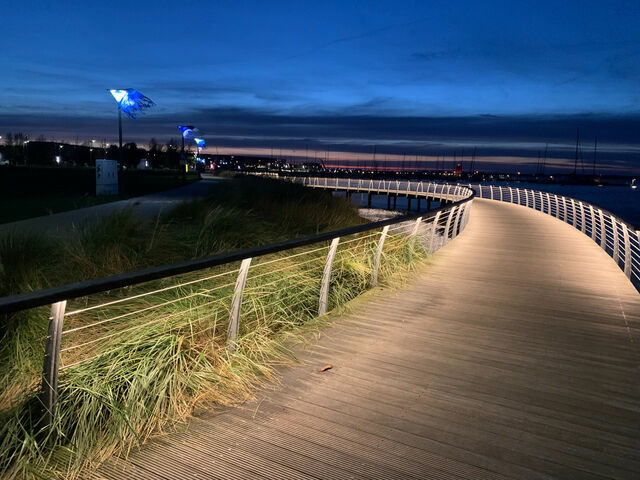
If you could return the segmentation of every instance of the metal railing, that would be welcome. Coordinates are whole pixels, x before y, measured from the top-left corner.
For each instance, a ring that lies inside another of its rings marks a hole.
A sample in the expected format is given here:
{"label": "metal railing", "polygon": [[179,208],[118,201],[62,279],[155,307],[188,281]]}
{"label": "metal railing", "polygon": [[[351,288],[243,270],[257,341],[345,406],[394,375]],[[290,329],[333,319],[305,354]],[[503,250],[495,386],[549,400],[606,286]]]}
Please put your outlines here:
{"label": "metal railing", "polygon": [[466,187],[462,185],[427,182],[412,180],[385,180],[315,177],[308,177],[288,176],[283,179],[315,188],[342,190],[350,192],[359,192],[383,195],[392,195],[425,198],[431,197],[447,201],[459,201],[467,196]]}
{"label": "metal railing", "polygon": [[89,362],[100,361],[135,338],[151,339],[170,331],[184,331],[192,338],[218,343],[232,352],[236,349],[242,333],[261,326],[266,318],[302,322],[325,313],[333,306],[340,304],[340,299],[331,297],[337,284],[353,277],[364,278],[357,293],[376,285],[381,277],[392,271],[394,262],[409,263],[413,255],[434,253],[458,235],[467,224],[474,192],[466,187],[410,182],[402,191],[395,185],[351,181],[358,190],[379,193],[408,192],[419,197],[431,196],[451,203],[429,212],[415,213],[377,222],[259,247],[32,292],[0,298],[0,315],[50,305],[48,335],[42,340],[45,345],[44,366],[41,387],[43,400],[51,424],[57,399],[58,385],[68,370]]}
{"label": "metal railing", "polygon": [[577,199],[538,190],[490,185],[474,184],[466,184],[467,187],[473,189],[477,197],[521,205],[547,214],[573,226],[589,237],[607,253],[630,280],[635,287],[640,291],[640,233],[633,226],[612,213],[597,206]]}

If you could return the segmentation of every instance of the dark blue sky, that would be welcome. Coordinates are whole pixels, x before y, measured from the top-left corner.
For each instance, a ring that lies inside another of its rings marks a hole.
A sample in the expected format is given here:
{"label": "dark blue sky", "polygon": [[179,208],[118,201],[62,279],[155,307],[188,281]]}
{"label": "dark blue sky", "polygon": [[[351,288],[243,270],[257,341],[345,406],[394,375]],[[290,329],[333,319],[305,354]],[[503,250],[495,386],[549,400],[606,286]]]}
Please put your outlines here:
{"label": "dark blue sky", "polygon": [[177,136],[176,123],[194,123],[204,131],[211,146],[240,148],[281,147],[297,150],[370,151],[374,146],[386,153],[442,154],[477,147],[487,161],[503,161],[505,157],[532,157],[549,141],[553,156],[570,158],[576,127],[582,127],[585,151],[598,134],[602,158],[625,169],[640,170],[640,2],[618,2],[437,2],[417,1],[173,2],[160,1],[102,2],[41,0],[4,3],[0,8],[2,20],[0,56],[0,128],[4,131],[22,131],[34,137],[115,139],[115,105],[105,89],[136,87],[159,105],[141,119],[125,123],[126,139],[146,143],[152,135],[161,140]]}

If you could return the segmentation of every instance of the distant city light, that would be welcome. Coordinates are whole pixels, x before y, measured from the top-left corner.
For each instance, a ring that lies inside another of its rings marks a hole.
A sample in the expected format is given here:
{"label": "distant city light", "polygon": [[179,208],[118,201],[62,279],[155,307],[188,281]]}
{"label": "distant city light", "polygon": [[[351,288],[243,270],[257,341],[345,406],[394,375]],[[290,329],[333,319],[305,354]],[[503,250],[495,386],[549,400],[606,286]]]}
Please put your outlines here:
{"label": "distant city light", "polygon": [[135,89],[110,89],[109,91],[116,101],[120,109],[131,118],[135,119],[137,113],[150,108],[156,104],[152,100],[145,96]]}

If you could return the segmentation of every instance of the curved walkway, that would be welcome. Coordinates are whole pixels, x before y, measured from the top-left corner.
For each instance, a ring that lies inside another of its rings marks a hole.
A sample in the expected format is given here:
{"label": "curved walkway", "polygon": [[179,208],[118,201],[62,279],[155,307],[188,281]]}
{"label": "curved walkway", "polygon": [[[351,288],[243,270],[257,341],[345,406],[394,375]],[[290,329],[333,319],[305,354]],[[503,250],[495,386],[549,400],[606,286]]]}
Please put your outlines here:
{"label": "curved walkway", "polygon": [[[586,236],[558,220],[520,206],[475,199],[469,225],[458,238],[432,257],[432,261],[407,287],[358,301],[350,314],[336,319],[335,325],[324,332],[320,340],[300,355],[305,364],[285,371],[281,384],[259,393],[258,398],[240,408],[198,415],[186,430],[151,442],[125,460],[113,459],[101,469],[96,478],[175,479],[259,479],[426,478],[449,479],[631,479],[640,472],[640,296],[608,256]],[[320,374],[319,368],[329,362],[333,369]]]}

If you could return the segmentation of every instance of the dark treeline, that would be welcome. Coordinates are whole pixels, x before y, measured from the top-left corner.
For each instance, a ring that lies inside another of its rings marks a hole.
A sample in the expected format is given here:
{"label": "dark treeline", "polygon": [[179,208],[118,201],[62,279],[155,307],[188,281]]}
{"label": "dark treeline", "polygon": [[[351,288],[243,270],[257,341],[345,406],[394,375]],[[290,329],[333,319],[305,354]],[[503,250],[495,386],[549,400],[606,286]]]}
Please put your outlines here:
{"label": "dark treeline", "polygon": [[[118,145],[92,141],[76,144],[48,141],[43,137],[33,140],[23,133],[9,133],[3,137],[0,146],[0,152],[3,162],[13,165],[68,166],[94,166],[96,159],[119,159]],[[141,162],[147,162],[146,167],[176,169],[180,168],[180,149],[178,141],[173,139],[165,144],[160,144],[152,137],[146,149],[132,142],[123,145],[122,164],[128,168],[137,168]]]}

